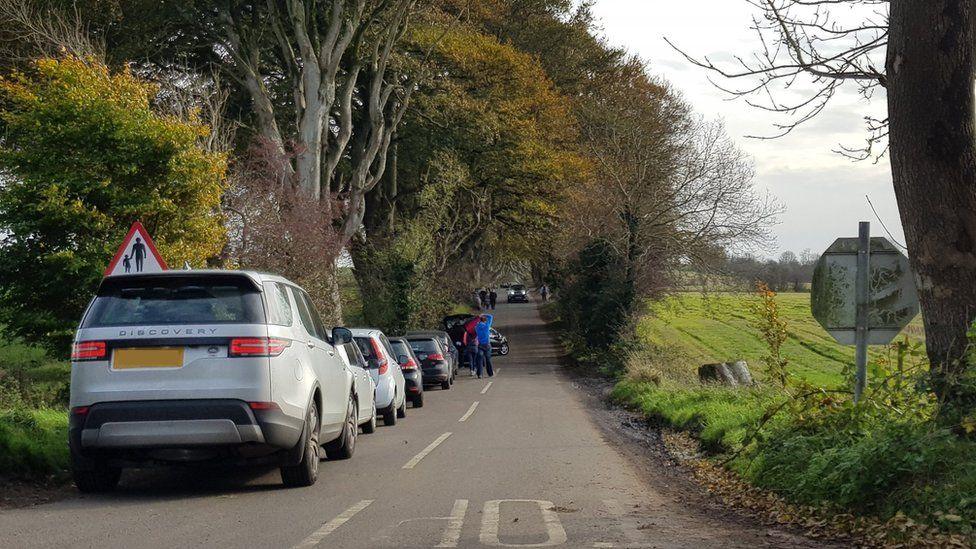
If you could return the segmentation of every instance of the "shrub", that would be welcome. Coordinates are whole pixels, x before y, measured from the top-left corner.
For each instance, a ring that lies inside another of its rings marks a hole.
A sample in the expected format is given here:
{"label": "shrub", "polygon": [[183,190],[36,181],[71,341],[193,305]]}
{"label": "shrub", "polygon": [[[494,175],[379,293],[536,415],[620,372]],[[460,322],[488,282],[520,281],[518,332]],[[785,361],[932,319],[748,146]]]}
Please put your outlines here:
{"label": "shrub", "polygon": [[70,58],[38,60],[30,71],[0,80],[0,176],[4,182],[0,191],[0,234],[4,235],[0,255],[0,315],[11,333],[42,344],[59,356],[67,356],[71,335],[106,266],[132,222],[140,219],[152,234],[164,258],[171,263],[201,265],[221,250],[224,234],[219,208],[226,162],[222,156],[205,152],[199,143],[209,130],[194,120],[187,122],[153,113],[150,104],[156,89],[125,70],[113,73],[95,61]]}

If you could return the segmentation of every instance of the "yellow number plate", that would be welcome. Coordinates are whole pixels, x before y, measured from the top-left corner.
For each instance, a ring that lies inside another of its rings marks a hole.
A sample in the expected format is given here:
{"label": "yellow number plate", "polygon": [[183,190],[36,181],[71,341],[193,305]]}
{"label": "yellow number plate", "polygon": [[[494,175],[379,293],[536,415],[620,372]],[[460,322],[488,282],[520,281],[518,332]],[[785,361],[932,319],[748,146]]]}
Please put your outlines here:
{"label": "yellow number plate", "polygon": [[160,368],[178,368],[183,366],[183,348],[138,348],[130,349],[125,348],[113,350],[113,369]]}

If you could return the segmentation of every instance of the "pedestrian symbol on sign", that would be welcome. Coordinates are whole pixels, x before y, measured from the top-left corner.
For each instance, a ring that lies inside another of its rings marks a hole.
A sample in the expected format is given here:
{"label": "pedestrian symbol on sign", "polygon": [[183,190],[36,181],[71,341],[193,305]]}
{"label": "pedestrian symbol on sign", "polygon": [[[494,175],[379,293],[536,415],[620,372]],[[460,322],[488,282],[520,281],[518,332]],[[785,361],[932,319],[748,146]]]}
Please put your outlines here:
{"label": "pedestrian symbol on sign", "polygon": [[160,255],[147,231],[139,222],[135,222],[105,272],[105,276],[130,274],[151,273],[161,272],[168,269],[167,265]]}

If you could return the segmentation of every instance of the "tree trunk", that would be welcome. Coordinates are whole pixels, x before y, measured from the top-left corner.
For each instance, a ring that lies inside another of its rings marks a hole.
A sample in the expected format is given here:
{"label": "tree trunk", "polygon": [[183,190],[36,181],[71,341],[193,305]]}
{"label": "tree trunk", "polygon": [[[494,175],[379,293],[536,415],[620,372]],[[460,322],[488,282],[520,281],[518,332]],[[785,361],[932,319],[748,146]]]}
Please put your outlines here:
{"label": "tree trunk", "polygon": [[890,149],[893,180],[924,316],[927,348],[938,393],[949,401],[965,405],[973,403],[959,389],[959,375],[967,369],[967,331],[976,315],[976,132],[974,128],[974,57],[976,10],[971,2],[959,0],[891,0],[890,38],[887,62],[887,84],[890,125]]}

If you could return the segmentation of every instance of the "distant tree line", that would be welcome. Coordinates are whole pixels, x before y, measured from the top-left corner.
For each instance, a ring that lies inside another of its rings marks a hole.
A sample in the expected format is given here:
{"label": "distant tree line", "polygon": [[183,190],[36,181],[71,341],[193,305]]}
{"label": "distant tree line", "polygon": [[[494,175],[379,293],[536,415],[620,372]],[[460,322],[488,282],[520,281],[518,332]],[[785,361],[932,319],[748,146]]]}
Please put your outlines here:
{"label": "distant tree line", "polygon": [[724,257],[712,270],[720,277],[719,285],[730,285],[738,289],[752,291],[758,281],[765,282],[771,290],[778,292],[809,292],[815,268],[820,256],[807,249],[799,254],[789,251],[784,252],[776,259],[765,259],[750,255]]}

